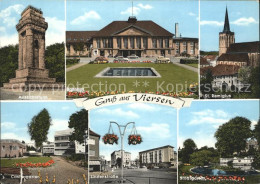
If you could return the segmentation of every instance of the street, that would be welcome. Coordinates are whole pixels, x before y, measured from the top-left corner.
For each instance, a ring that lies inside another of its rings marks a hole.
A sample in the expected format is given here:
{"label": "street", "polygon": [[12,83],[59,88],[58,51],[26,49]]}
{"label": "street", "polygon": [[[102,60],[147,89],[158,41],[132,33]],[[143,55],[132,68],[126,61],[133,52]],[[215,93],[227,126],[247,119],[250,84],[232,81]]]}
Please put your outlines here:
{"label": "street", "polygon": [[[124,169],[124,179],[126,179],[127,180],[123,183],[143,184],[159,184],[157,183],[164,184],[173,184],[177,183],[177,174],[176,170],[170,169],[155,169],[151,170],[145,169],[141,168],[143,169]],[[101,173],[102,178],[95,178],[91,177],[91,172],[90,175],[90,183],[96,184],[115,183],[121,183],[119,182],[121,175],[121,169],[116,169],[116,170],[112,172],[111,176],[118,176],[118,178],[111,178],[107,175],[105,173]],[[107,178],[103,178],[106,176]]]}

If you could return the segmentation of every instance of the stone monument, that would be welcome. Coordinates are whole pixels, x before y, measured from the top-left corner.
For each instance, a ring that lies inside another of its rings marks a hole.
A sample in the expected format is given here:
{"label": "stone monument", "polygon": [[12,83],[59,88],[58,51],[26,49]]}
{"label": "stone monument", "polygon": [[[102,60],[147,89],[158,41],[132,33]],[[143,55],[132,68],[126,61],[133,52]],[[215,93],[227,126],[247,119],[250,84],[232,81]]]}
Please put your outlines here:
{"label": "stone monument", "polygon": [[9,89],[27,89],[31,87],[44,89],[51,88],[57,88],[64,83],[56,83],[56,78],[49,78],[49,70],[45,68],[45,33],[48,27],[48,24],[43,16],[43,12],[39,9],[35,8],[29,5],[21,14],[21,18],[16,26],[19,36],[19,46],[18,67],[15,78],[9,79],[9,83],[4,83],[4,88]]}

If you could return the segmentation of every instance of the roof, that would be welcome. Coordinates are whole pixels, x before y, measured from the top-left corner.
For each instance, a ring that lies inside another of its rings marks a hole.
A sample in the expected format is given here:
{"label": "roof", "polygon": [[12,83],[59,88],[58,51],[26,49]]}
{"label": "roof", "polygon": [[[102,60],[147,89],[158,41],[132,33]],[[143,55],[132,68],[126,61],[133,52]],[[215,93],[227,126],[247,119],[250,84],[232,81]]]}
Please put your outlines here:
{"label": "roof", "polygon": [[247,53],[224,53],[226,54],[222,54],[217,60],[218,61],[227,61],[242,62],[249,62],[249,57]]}
{"label": "roof", "polygon": [[207,55],[203,57],[207,60],[213,61],[216,60],[218,56],[216,55]]}
{"label": "roof", "polygon": [[15,143],[25,146],[25,144],[24,144],[18,140],[14,139],[2,139],[0,140],[1,144],[6,143]]}
{"label": "roof", "polygon": [[42,13],[41,9],[36,8],[30,5],[29,5],[22,11],[21,15],[22,15],[29,9],[31,9],[41,14],[43,14],[43,11]]}
{"label": "roof", "polygon": [[173,148],[174,148],[174,147],[170,145],[166,145],[166,146],[159,147],[151,149],[145,150],[138,153],[141,153],[151,151],[165,148],[170,148],[168,147]]}
{"label": "roof", "polygon": [[204,57],[200,57],[200,65],[209,65],[209,63],[208,63],[206,58]]}
{"label": "roof", "polygon": [[159,25],[155,23],[152,21],[138,21],[134,22],[128,21],[114,21],[112,22],[103,28],[94,35],[96,37],[102,37],[111,36],[122,31],[127,29],[128,28],[133,27],[147,33],[148,35],[155,36],[168,36],[172,37],[174,34],[171,33]]}
{"label": "roof", "polygon": [[90,135],[100,137],[100,135],[96,133],[89,129],[89,133]]}
{"label": "roof", "polygon": [[230,25],[229,24],[228,11],[226,6],[225,20],[223,31],[223,33],[229,33],[230,31]]}
{"label": "roof", "polygon": [[257,41],[253,42],[249,42],[235,43],[231,44],[227,50],[227,53],[236,52],[236,53],[240,52],[241,54],[241,52],[250,53],[260,53],[260,41]]}
{"label": "roof", "polygon": [[222,76],[233,75],[237,74],[240,67],[236,65],[217,65],[214,67],[210,66],[208,67],[202,68],[201,67],[200,72],[202,76],[207,70],[211,70],[212,71],[212,75],[215,76]]}
{"label": "roof", "polygon": [[172,39],[174,40],[172,41],[179,41],[183,40],[186,41],[187,40],[188,41],[193,40],[194,41],[198,41],[198,38],[184,37],[176,37]]}
{"label": "roof", "polygon": [[93,35],[97,33],[99,31],[66,31],[66,41],[67,43],[71,43],[86,42],[92,39]]}

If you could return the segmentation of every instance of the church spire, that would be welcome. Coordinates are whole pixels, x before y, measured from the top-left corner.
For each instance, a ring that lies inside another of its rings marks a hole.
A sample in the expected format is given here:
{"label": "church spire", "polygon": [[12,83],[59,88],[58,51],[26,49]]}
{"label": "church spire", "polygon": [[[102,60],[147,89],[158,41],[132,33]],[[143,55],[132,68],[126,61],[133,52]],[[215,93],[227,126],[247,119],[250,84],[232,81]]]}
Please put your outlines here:
{"label": "church spire", "polygon": [[226,8],[225,21],[223,31],[225,33],[230,32],[230,28],[228,14],[227,6]]}

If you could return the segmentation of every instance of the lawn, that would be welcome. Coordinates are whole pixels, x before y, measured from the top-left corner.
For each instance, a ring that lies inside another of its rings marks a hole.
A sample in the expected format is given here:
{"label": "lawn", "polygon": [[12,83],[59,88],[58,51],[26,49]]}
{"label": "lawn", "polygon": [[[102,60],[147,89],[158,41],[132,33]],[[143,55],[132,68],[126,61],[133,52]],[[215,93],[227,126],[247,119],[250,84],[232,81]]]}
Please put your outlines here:
{"label": "lawn", "polygon": [[[88,91],[122,91],[126,92],[130,91],[141,92],[178,92],[182,92],[186,91],[190,84],[198,83],[198,73],[188,70],[182,67],[171,64],[165,64],[143,63],[110,63],[108,64],[88,64],[74,70],[67,72],[67,87],[72,88],[83,88]],[[100,72],[107,67],[153,67],[161,76],[161,78],[95,78],[94,76]],[[137,87],[134,84],[135,81],[139,82]],[[148,85],[143,84],[146,81]],[[76,85],[78,82],[78,86]]]}
{"label": "lawn", "polygon": [[194,63],[192,64],[186,64],[186,65],[196,68],[198,68],[198,64]]}
{"label": "lawn", "polygon": [[13,167],[13,164],[18,163],[24,163],[28,162],[35,163],[39,163],[39,162],[41,163],[46,162],[52,159],[51,157],[27,157],[29,158],[25,158],[11,159],[1,159],[1,167]]}

